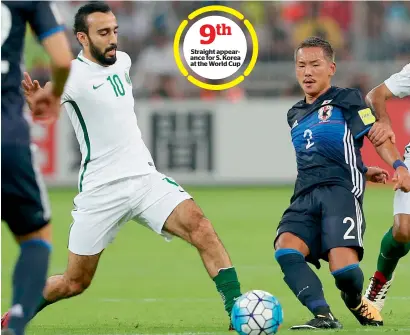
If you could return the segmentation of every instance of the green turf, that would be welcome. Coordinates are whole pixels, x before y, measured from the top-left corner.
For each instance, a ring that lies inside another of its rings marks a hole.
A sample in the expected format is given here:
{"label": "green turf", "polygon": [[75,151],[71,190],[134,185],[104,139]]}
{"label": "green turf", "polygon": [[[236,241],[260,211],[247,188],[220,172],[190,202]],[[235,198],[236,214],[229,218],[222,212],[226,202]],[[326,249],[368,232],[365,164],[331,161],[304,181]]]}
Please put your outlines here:
{"label": "green turf", "polygon": [[[34,319],[29,329],[29,334],[36,335],[81,334],[85,335],[128,334],[226,334],[227,320],[222,304],[212,281],[208,278],[196,252],[193,248],[178,240],[168,243],[148,230],[130,222],[120,233],[115,241],[104,253],[94,281],[89,289],[81,296],[49,306]],[[281,272],[273,257],[272,244],[277,223],[288,203],[292,190],[288,188],[190,188],[191,192],[215,226],[236,265],[243,290],[258,289],[266,290],[277,296],[283,305],[285,322],[280,334],[290,333],[287,328],[293,324],[310,319],[310,314],[295,298],[283,281]],[[345,324],[341,334],[357,334],[364,331],[370,334],[401,332],[410,333],[410,295],[407,284],[410,273],[410,256],[400,264],[384,312],[386,326],[378,329],[362,329],[345,308],[339,297],[332,278],[324,262],[319,272],[324,284],[326,296],[335,314]],[[368,227],[365,238],[366,254],[362,266],[367,280],[374,270],[380,238],[392,223],[392,207],[393,193],[390,188],[374,188],[367,191],[365,205],[365,210]],[[54,246],[50,273],[58,273],[64,270],[67,257],[67,235],[71,219],[70,212],[75,191],[67,190],[55,190],[50,193],[53,211]],[[2,226],[2,310],[8,309],[10,301],[10,279],[17,250],[7,230]]]}

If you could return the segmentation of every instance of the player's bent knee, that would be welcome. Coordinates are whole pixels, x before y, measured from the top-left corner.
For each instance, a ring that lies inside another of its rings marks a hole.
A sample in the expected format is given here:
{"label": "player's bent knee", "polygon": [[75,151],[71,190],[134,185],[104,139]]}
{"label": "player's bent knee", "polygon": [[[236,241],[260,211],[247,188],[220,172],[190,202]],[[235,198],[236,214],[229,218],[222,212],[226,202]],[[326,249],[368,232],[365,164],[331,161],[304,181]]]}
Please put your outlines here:
{"label": "player's bent knee", "polygon": [[406,214],[398,214],[396,215],[395,216],[395,220],[393,230],[393,235],[395,240],[400,243],[406,243],[410,242],[410,215]]}
{"label": "player's bent knee", "polygon": [[91,282],[91,278],[80,278],[82,279],[78,279],[74,280],[72,279],[68,281],[69,292],[69,296],[74,296],[79,295],[82,293],[90,286]]}
{"label": "player's bent knee", "polygon": [[285,232],[280,234],[276,241],[274,246],[275,250],[286,249],[292,249],[296,250],[300,252],[306,257],[309,253],[309,249],[305,242],[294,234],[287,232]]}

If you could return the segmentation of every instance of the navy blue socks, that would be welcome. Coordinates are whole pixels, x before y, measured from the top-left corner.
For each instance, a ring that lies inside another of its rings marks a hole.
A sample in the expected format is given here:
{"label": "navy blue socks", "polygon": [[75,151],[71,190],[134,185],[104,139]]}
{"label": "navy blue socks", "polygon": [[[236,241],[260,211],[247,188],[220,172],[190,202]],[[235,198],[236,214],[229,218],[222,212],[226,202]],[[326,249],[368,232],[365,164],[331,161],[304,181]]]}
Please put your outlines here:
{"label": "navy blue socks", "polygon": [[27,324],[31,319],[41,299],[46,280],[48,268],[49,258],[51,248],[50,244],[40,239],[34,239],[23,242],[20,246],[21,251],[14,270],[13,279],[13,296],[12,307],[10,311],[10,319],[8,327],[14,331],[16,335],[22,335]]}

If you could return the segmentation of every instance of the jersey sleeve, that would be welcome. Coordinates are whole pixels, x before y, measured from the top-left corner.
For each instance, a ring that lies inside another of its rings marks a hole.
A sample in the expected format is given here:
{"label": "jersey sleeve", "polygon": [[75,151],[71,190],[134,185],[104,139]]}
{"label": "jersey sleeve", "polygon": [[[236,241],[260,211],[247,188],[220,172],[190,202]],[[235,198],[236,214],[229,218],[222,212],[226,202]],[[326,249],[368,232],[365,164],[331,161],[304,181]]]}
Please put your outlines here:
{"label": "jersey sleeve", "polygon": [[344,98],[344,104],[343,112],[347,125],[355,139],[359,139],[363,137],[368,133],[372,126],[376,122],[376,118],[371,108],[367,106],[364,99],[359,91],[355,89],[350,89]]}
{"label": "jersey sleeve", "polygon": [[394,74],[390,77],[384,82],[388,89],[397,97],[398,97],[402,98],[406,96],[410,96],[410,63],[403,67],[403,69],[399,72]]}
{"label": "jersey sleeve", "polygon": [[32,1],[32,7],[28,14],[28,21],[34,32],[37,36],[40,42],[46,38],[58,32],[64,31],[64,26],[55,3],[51,3],[47,1]]}

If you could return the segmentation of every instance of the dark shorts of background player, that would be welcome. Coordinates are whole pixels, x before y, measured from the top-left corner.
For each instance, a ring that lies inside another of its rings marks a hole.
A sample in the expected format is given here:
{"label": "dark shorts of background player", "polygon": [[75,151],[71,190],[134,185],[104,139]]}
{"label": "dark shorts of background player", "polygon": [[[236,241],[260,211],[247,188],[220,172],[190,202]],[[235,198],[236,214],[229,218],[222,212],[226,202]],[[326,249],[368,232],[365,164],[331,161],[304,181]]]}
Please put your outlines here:
{"label": "dark shorts of background player", "polygon": [[328,260],[328,253],[331,249],[339,247],[348,247],[356,249],[359,256],[359,260],[362,260],[364,252],[363,245],[363,237],[365,230],[365,220],[362,211],[362,200],[355,197],[351,191],[341,186],[334,185],[330,186],[320,186],[307,193],[300,196],[293,201],[283,215],[278,227],[276,241],[281,234],[287,232],[292,233],[304,241],[309,248],[310,253],[306,258],[307,261],[313,264],[318,268],[320,267],[319,259]]}
{"label": "dark shorts of background player", "polygon": [[28,234],[37,231],[43,227],[49,222],[50,218],[45,218],[45,209],[43,206],[43,201],[47,201],[45,189],[41,190],[37,180],[32,161],[32,153],[29,146],[16,144],[2,144],[1,149],[1,219],[7,223],[10,229],[15,235],[20,236]]}

